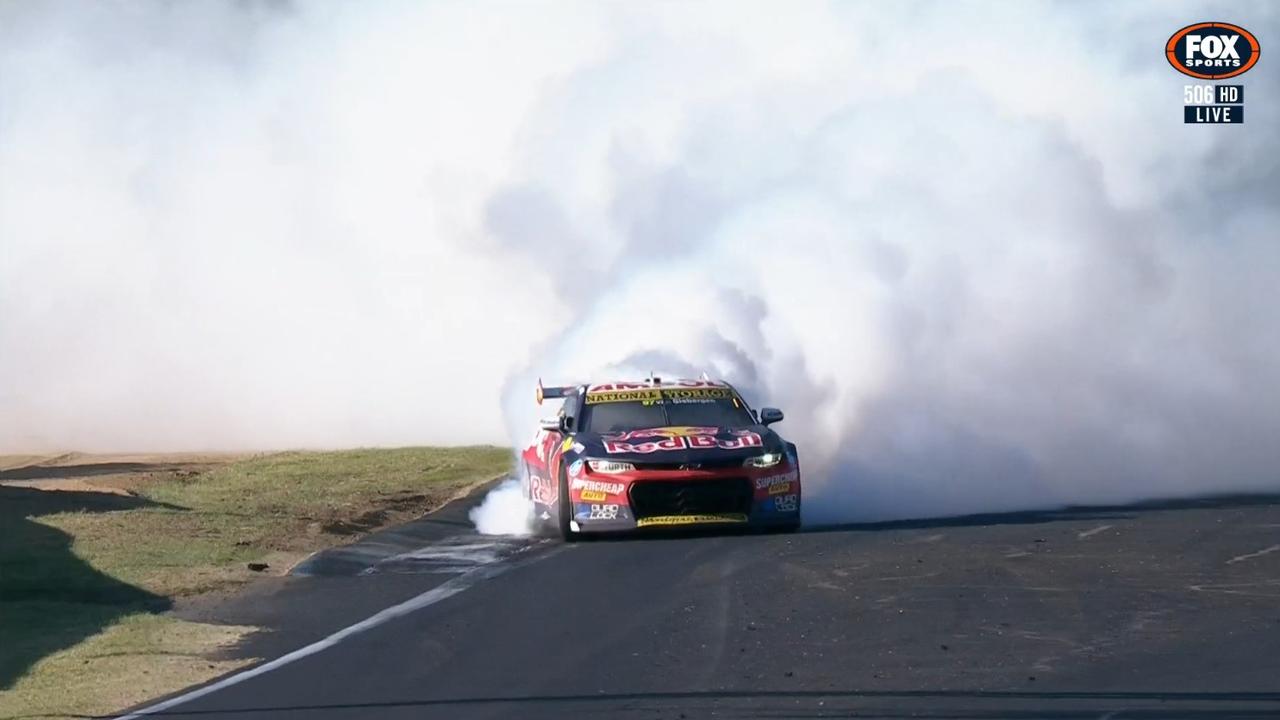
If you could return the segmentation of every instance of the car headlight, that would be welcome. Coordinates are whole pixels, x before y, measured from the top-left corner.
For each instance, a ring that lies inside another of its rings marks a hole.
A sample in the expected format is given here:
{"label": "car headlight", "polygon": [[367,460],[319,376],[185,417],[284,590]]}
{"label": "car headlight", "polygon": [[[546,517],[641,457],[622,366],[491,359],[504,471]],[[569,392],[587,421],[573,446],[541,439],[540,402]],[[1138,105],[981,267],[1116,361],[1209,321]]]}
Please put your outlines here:
{"label": "car headlight", "polygon": [[634,471],[636,467],[631,463],[610,461],[606,460],[588,460],[587,463],[590,469],[594,472],[609,474],[613,474]]}
{"label": "car headlight", "polygon": [[763,468],[771,467],[780,463],[783,458],[783,453],[766,453],[761,455],[749,458],[744,462],[744,466],[748,467]]}

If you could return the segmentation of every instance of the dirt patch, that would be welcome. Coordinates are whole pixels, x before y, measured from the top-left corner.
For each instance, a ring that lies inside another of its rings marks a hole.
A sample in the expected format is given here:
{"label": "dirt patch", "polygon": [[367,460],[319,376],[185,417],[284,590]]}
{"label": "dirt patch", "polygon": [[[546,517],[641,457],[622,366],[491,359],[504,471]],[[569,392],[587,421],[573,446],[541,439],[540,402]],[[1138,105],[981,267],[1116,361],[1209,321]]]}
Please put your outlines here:
{"label": "dirt patch", "polygon": [[97,454],[64,453],[53,455],[0,455],[0,486],[24,487],[56,491],[76,491],[131,494],[153,484],[192,481],[204,473],[233,462],[250,458],[253,454],[235,453]]}
{"label": "dirt patch", "polygon": [[73,468],[77,466],[126,463],[133,465],[199,465],[222,464],[261,455],[265,453],[223,452],[140,453],[94,453],[69,452],[52,454],[0,454],[0,471],[33,466],[52,468]]}
{"label": "dirt patch", "polygon": [[328,518],[320,523],[320,530],[325,533],[343,536],[359,535],[416,518],[447,501],[449,493],[407,493],[399,496],[390,496],[377,499],[377,507],[353,514],[336,511]]}

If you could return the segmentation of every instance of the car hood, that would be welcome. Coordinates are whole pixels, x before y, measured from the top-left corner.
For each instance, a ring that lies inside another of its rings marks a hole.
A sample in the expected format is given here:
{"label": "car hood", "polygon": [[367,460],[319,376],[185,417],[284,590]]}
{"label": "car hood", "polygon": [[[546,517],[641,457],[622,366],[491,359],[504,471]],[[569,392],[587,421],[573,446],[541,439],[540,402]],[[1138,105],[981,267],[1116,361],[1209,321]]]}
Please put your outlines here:
{"label": "car hood", "polygon": [[574,435],[575,450],[583,457],[614,460],[622,462],[674,464],[703,463],[730,464],[734,461],[769,452],[785,452],[784,443],[776,433],[761,424],[741,427],[700,427],[672,426],[606,433],[583,432]]}

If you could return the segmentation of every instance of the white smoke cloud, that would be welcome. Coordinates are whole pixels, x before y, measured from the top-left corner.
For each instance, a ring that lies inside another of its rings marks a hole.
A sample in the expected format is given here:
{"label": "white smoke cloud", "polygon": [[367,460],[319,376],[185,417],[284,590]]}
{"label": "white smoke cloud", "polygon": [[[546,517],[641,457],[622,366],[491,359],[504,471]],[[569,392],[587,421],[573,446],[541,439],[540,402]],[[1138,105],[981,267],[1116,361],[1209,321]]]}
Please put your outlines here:
{"label": "white smoke cloud", "polygon": [[582,380],[610,371],[707,370],[741,384],[751,400],[788,411],[779,429],[802,448],[809,521],[892,518],[1277,487],[1280,375],[1280,279],[1277,75],[1265,59],[1246,76],[1246,125],[1182,125],[1181,77],[1166,65],[1161,46],[1174,29],[1208,17],[1238,22],[1263,39],[1280,35],[1275,9],[1259,4],[900,3],[688,4],[650,6],[383,3],[210,5],[51,3],[0,6],[0,446],[143,449],[526,441],[533,428],[532,382]]}
{"label": "white smoke cloud", "polygon": [[469,511],[469,517],[481,534],[525,536],[532,534],[528,516],[533,506],[523,496],[520,484],[517,480],[507,480],[489,492],[480,504]]}

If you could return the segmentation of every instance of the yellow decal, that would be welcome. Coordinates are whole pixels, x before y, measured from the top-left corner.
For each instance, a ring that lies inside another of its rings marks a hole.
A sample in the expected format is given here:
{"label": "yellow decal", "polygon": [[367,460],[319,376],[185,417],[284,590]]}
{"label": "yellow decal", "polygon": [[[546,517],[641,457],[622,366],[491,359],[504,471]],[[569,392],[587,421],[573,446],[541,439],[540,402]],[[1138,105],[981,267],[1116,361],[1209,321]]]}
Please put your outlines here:
{"label": "yellow decal", "polygon": [[708,514],[706,515],[686,515],[658,516],[639,519],[636,523],[638,527],[717,523],[747,523],[747,516],[742,514]]}
{"label": "yellow decal", "polygon": [[694,389],[664,389],[662,393],[665,398],[672,399],[727,399],[732,397],[731,393],[728,389],[718,388],[698,388]]}
{"label": "yellow decal", "polygon": [[571,436],[567,436],[562,444],[562,453],[567,452],[573,446],[574,442],[574,438]]}
{"label": "yellow decal", "polygon": [[654,401],[661,399],[660,389],[646,389],[644,390],[632,390],[588,393],[586,397],[586,404],[594,404],[616,402]]}
{"label": "yellow decal", "polygon": [[769,486],[768,491],[769,495],[781,494],[791,492],[792,488],[791,482],[785,482],[783,483],[779,483]]}
{"label": "yellow decal", "polygon": [[728,388],[666,388],[662,389],[650,388],[651,389],[588,392],[586,396],[586,404],[595,404],[617,402],[641,402],[645,404],[651,404],[665,398],[671,400],[728,399],[735,397]]}
{"label": "yellow decal", "polygon": [[584,490],[580,492],[580,497],[582,501],[591,502],[596,502],[603,501],[607,498],[607,494],[605,492],[592,490]]}

